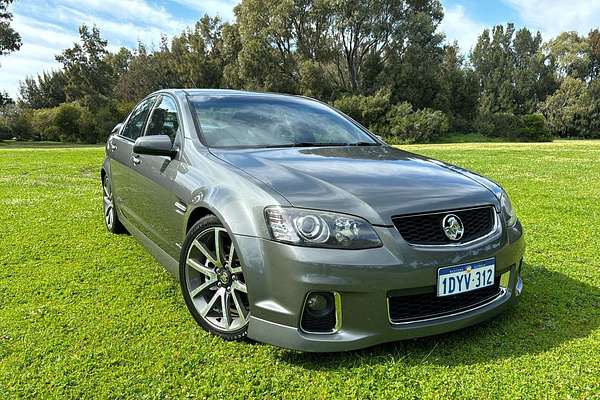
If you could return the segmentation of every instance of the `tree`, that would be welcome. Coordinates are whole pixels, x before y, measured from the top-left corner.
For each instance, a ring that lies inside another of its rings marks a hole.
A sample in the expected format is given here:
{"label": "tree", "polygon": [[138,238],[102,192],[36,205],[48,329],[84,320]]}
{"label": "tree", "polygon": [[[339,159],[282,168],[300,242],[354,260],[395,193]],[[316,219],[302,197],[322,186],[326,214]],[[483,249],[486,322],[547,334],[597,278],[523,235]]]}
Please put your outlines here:
{"label": "tree", "polygon": [[227,77],[239,78],[238,83],[250,89],[282,91],[315,95],[330,100],[344,93],[361,94],[372,94],[384,87],[392,87],[395,95],[394,101],[398,101],[397,93],[418,105],[430,105],[439,85],[439,68],[443,58],[442,34],[435,32],[444,14],[439,0],[244,0],[235,10],[241,46],[235,67],[228,68]]}
{"label": "tree", "polygon": [[513,86],[512,79],[514,75],[514,57],[511,45],[514,33],[514,24],[507,24],[506,29],[501,25],[493,27],[492,31],[485,29],[481,35],[471,54],[471,61],[480,84],[480,112],[484,113],[515,112],[515,107],[513,101]]}
{"label": "tree", "polygon": [[5,92],[0,92],[0,108],[1,108],[7,105],[14,104],[14,102],[10,96]]}
{"label": "tree", "polygon": [[114,93],[119,100],[136,101],[150,92],[168,87],[181,88],[213,88],[226,86],[237,87],[241,85],[236,64],[240,46],[239,35],[235,24],[222,24],[219,18],[205,15],[193,28],[189,28],[169,40],[163,36],[158,50],[149,51],[143,43],[139,43],[137,49],[132,52],[122,48],[118,53],[109,55],[108,59],[113,71],[115,84]]}
{"label": "tree", "polygon": [[55,107],[66,101],[65,92],[66,79],[65,74],[61,71],[53,71],[49,72],[44,72],[36,78],[28,77],[20,83],[20,101],[29,108],[38,109]]}
{"label": "tree", "polygon": [[553,68],[547,61],[547,57],[542,51],[542,37],[539,31],[534,36],[527,28],[523,28],[516,32],[513,42],[514,68],[512,81],[514,86],[513,100],[515,105],[514,110],[516,114],[524,115],[534,113],[539,102],[544,100],[547,95],[555,91],[556,87]]}
{"label": "tree", "polygon": [[435,100],[434,106],[439,109],[447,113],[451,121],[452,128],[457,131],[467,131],[471,129],[471,122],[476,117],[479,92],[479,86],[475,75],[473,71],[465,65],[464,57],[461,53],[456,41],[454,44],[446,46],[445,50],[444,59],[440,71],[440,90]]}
{"label": "tree", "polygon": [[562,137],[585,136],[589,131],[589,117],[591,109],[591,98],[585,83],[581,80],[567,75],[556,92],[539,105],[540,111],[546,118],[548,125],[552,132]]}
{"label": "tree", "polygon": [[133,58],[133,54],[132,51],[122,46],[116,53],[109,53],[107,56],[107,61],[111,69],[113,74],[112,78],[113,82],[117,82],[121,76],[125,75],[128,71]]}
{"label": "tree", "polygon": [[188,29],[172,39],[170,49],[164,45],[159,55],[168,55],[168,69],[174,73],[174,87],[199,87],[212,88],[219,87],[222,79],[223,61],[221,56],[222,38],[222,24],[218,17],[212,18],[205,14],[195,25],[193,29]]}
{"label": "tree", "polygon": [[588,44],[589,64],[589,70],[588,75],[591,80],[599,79],[600,75],[600,32],[597,28],[589,32],[587,40]]}
{"label": "tree", "polygon": [[355,94],[362,89],[362,77],[367,60],[372,61],[379,58],[386,58],[390,54],[391,46],[399,43],[399,38],[404,37],[405,27],[402,23],[407,6],[406,2],[402,0],[359,0],[347,1],[339,0],[333,2],[333,9],[331,29],[334,49],[340,49],[336,52],[335,63],[339,73],[339,78],[346,88]]}
{"label": "tree", "polygon": [[107,41],[101,38],[99,30],[95,26],[90,30],[85,24],[79,28],[80,38],[80,43],[75,43],[73,47],[63,51],[60,55],[56,56],[56,60],[62,63],[67,82],[66,89],[66,95],[67,101],[83,100],[87,105],[100,103],[110,96],[112,91],[112,68],[108,61]]}
{"label": "tree", "polygon": [[470,58],[480,86],[480,92],[479,111],[484,114],[503,113],[511,113],[522,115],[534,112],[538,103],[555,90],[554,72],[552,64],[542,50],[542,38],[539,32],[534,35],[526,28],[515,31],[513,23],[506,26],[496,26],[490,31],[486,29],[479,38]]}
{"label": "tree", "polygon": [[[12,2],[14,0],[0,0],[0,56],[19,50],[22,44],[21,37],[10,25],[13,17],[11,13],[8,12],[8,7]],[[6,92],[0,92],[0,107],[13,103],[13,101]]]}
{"label": "tree", "polygon": [[552,61],[556,66],[559,78],[563,78],[568,76],[580,79],[585,79],[587,75],[590,61],[589,54],[589,46],[586,38],[581,36],[574,30],[569,32],[563,32],[555,38],[551,40],[545,45],[545,49],[548,53]]}
{"label": "tree", "polygon": [[19,50],[22,44],[20,35],[10,26],[13,16],[8,10],[8,7],[14,0],[0,0],[0,56]]}
{"label": "tree", "polygon": [[[241,82],[245,87],[250,89],[279,91],[293,93],[297,93],[300,78],[298,70],[298,60],[302,54],[316,57],[320,51],[314,48],[315,44],[310,41],[309,37],[315,37],[320,38],[326,36],[327,26],[316,22],[323,18],[322,14],[329,14],[328,7],[311,9],[317,3],[312,0],[243,0],[234,10],[236,15],[241,45],[238,61],[238,75]],[[321,1],[320,4],[327,5],[328,1]]]}
{"label": "tree", "polygon": [[239,25],[236,23],[231,24],[225,23],[222,27],[221,55],[223,62],[223,73],[222,86],[229,88],[242,88],[242,83],[238,60],[238,56],[241,52],[242,46],[239,29]]}
{"label": "tree", "polygon": [[444,48],[442,44],[445,35],[436,31],[443,18],[443,9],[440,2],[436,0],[406,0],[399,24],[395,29],[392,42],[386,51],[384,60],[386,64],[383,81],[392,91],[392,102],[408,101],[416,108],[432,107],[441,89],[441,71],[444,55]]}
{"label": "tree", "polygon": [[588,115],[589,124],[589,133],[591,137],[598,138],[600,137],[600,79],[596,78],[589,83],[588,90],[590,95],[590,99],[591,103]]}
{"label": "tree", "polygon": [[137,49],[132,52],[132,57],[127,67],[127,71],[117,77],[114,89],[114,96],[121,101],[136,102],[140,100],[149,93],[162,88],[170,87],[170,76],[164,57],[158,57],[154,54],[149,52],[143,44],[139,43]]}

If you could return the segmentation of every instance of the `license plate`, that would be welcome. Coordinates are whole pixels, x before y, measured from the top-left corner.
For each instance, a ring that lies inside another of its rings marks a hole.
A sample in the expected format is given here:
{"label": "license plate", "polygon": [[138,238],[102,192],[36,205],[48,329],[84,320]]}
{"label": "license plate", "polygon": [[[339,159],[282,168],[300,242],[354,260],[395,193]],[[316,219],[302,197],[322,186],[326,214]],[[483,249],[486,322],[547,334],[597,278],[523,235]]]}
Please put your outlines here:
{"label": "license plate", "polygon": [[495,259],[491,258],[486,260],[441,268],[438,269],[437,290],[437,296],[439,297],[463,293],[494,285],[495,265]]}

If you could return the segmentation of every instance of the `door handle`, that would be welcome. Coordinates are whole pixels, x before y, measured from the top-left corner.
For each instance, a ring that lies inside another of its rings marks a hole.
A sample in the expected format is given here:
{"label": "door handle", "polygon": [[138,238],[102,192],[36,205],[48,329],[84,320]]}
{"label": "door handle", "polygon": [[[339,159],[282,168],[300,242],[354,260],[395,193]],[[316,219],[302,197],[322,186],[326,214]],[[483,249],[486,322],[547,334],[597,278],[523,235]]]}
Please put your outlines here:
{"label": "door handle", "polygon": [[134,165],[139,165],[141,163],[141,159],[136,156],[132,156],[132,161]]}

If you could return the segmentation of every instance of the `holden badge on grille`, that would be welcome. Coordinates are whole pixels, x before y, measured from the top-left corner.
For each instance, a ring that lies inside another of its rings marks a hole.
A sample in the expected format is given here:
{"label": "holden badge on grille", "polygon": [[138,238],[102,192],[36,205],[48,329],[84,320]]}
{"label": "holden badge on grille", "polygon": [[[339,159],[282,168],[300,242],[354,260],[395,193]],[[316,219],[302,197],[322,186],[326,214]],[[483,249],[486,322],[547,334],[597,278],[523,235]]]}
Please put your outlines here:
{"label": "holden badge on grille", "polygon": [[448,214],[443,218],[442,223],[442,227],[447,238],[453,241],[458,241],[463,237],[464,231],[464,227],[462,222],[460,218],[453,214]]}

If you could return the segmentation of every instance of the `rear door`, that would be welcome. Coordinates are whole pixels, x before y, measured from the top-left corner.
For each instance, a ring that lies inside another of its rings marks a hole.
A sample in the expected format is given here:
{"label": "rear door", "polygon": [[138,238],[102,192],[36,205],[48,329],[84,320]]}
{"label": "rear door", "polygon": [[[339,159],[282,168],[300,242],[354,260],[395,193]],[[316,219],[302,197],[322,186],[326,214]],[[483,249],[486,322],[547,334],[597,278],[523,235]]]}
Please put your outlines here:
{"label": "rear door", "polygon": [[111,137],[108,142],[112,183],[114,196],[119,210],[129,222],[138,226],[137,217],[132,211],[131,202],[135,189],[135,183],[131,169],[131,160],[133,145],[136,139],[143,133],[149,113],[157,97],[151,97],[144,100],[136,106],[129,116],[126,122],[118,134]]}
{"label": "rear door", "polygon": [[[132,153],[132,171],[135,177],[135,194],[130,204],[132,211],[140,219],[142,232],[164,250],[175,257],[180,253],[174,241],[168,239],[177,236],[172,232],[182,225],[182,215],[176,211],[177,198],[172,191],[172,186],[179,164],[179,153],[172,159],[166,156],[143,155]],[[166,94],[160,96],[149,117],[145,135],[168,135],[174,147],[179,148],[182,136],[179,113],[175,99]]]}

